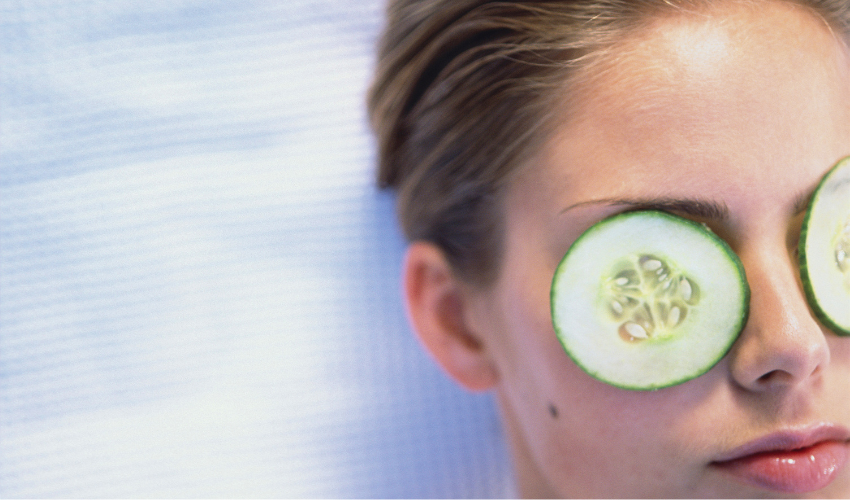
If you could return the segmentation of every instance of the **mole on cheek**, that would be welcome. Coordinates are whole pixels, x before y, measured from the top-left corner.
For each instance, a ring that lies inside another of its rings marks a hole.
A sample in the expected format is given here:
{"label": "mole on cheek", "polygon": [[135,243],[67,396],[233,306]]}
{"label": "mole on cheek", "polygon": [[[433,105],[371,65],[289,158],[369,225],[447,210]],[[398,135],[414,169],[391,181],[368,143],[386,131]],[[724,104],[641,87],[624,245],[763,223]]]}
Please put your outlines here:
{"label": "mole on cheek", "polygon": [[558,410],[553,403],[549,403],[548,409],[550,414],[553,418],[558,418],[559,414]]}

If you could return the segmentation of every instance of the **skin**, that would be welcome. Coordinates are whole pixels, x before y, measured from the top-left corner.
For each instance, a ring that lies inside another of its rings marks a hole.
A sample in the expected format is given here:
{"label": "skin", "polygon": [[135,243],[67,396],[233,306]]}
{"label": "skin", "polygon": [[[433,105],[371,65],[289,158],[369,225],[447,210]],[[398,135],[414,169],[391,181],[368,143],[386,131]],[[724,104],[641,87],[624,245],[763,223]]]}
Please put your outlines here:
{"label": "skin", "polygon": [[[568,115],[546,148],[511,186],[506,197],[505,248],[497,281],[485,289],[470,287],[454,278],[439,250],[426,243],[411,244],[405,264],[405,291],[412,323],[426,347],[453,378],[472,390],[495,389],[514,456],[520,493],[527,497],[781,497],[785,494],[744,484],[710,465],[723,453],[766,434],[825,422],[850,427],[850,337],[837,337],[814,318],[804,296],[794,253],[806,200],[827,169],[850,151],[850,56],[821,20],[799,8],[775,2],[753,8],[727,5],[695,16],[671,16],[656,20],[648,30],[622,43],[621,57],[600,69],[572,101],[583,104]],[[741,257],[752,292],[749,321],[729,354],[703,376],[677,386],[651,392],[622,390],[590,378],[568,358],[555,336],[550,317],[549,288],[556,266],[572,242],[595,221],[634,206],[610,200],[660,200],[702,200],[722,207],[725,217],[710,216],[685,204],[681,215],[707,223]],[[850,465],[827,487],[808,496],[850,498]]]}

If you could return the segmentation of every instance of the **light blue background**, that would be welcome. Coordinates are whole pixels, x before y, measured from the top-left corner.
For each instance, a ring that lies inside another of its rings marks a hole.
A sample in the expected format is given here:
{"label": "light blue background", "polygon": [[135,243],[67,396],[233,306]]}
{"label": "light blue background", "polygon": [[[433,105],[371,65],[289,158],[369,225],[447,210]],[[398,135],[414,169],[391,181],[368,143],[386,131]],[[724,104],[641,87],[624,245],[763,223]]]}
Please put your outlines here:
{"label": "light blue background", "polygon": [[399,297],[398,273],[403,245],[395,225],[391,198],[373,187],[374,144],[367,129],[363,101],[373,65],[373,47],[381,24],[382,4],[372,0],[205,1],[145,0],[68,2],[0,0],[0,425],[0,497],[494,497],[515,495],[507,455],[491,396],[466,394],[439,372],[409,332]]}

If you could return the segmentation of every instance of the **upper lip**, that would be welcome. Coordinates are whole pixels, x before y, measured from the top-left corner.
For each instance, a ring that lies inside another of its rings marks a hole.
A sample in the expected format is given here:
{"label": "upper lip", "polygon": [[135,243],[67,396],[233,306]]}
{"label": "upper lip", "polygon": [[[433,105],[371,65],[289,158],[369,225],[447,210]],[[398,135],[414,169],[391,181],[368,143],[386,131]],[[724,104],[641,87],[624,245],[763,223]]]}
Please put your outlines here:
{"label": "upper lip", "polygon": [[790,451],[809,447],[822,442],[831,441],[846,442],[850,441],[850,429],[842,426],[831,424],[820,424],[799,429],[789,429],[776,432],[757,438],[720,455],[714,462],[723,462],[735,460],[748,456],[766,452],[777,452]]}

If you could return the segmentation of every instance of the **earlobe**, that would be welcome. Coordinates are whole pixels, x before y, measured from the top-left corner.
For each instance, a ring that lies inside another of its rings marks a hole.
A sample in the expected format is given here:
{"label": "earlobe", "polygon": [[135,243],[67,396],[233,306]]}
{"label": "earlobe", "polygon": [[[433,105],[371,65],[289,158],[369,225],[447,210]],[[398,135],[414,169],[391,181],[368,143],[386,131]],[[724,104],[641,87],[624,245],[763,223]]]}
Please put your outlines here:
{"label": "earlobe", "polygon": [[443,369],[462,386],[473,391],[483,391],[492,388],[498,380],[497,372],[480,338],[467,322],[468,293],[454,274],[442,251],[433,244],[425,242],[414,242],[408,248],[405,259],[403,275],[405,299],[409,318],[418,337],[426,349]]}

